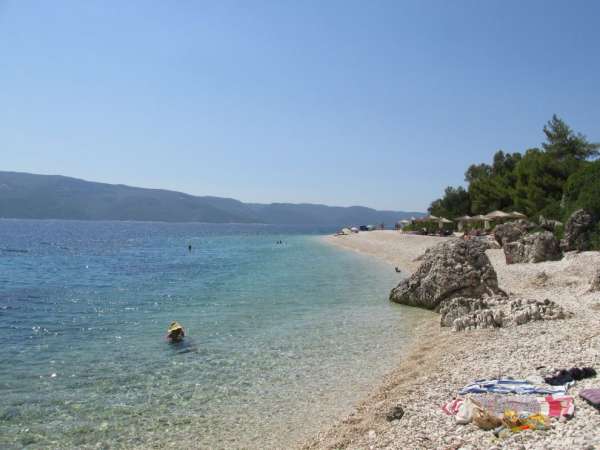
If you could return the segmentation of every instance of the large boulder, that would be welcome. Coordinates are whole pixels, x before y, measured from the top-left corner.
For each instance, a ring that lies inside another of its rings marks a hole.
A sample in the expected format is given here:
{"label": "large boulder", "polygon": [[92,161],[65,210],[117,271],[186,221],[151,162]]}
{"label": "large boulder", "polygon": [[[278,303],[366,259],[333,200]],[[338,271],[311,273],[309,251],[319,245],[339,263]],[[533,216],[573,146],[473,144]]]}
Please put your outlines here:
{"label": "large boulder", "polygon": [[508,243],[513,242],[518,240],[534,227],[532,223],[523,219],[517,220],[497,225],[494,229],[494,237],[498,243],[502,246]]}
{"label": "large boulder", "polygon": [[419,267],[415,273],[391,291],[389,299],[393,302],[436,310],[442,301],[457,297],[481,298],[485,294],[506,295],[498,286],[497,275],[484,251],[489,248],[489,244],[480,239],[452,239],[427,250]]}
{"label": "large boulder", "polygon": [[590,235],[594,225],[593,216],[581,208],[570,216],[565,225],[564,234],[564,238],[561,242],[561,246],[564,251],[583,251],[591,249]]}
{"label": "large boulder", "polygon": [[534,263],[546,261],[558,260],[562,258],[562,254],[560,248],[558,239],[550,231],[544,231],[523,236],[519,240],[505,244],[503,248],[507,264],[524,263]]}

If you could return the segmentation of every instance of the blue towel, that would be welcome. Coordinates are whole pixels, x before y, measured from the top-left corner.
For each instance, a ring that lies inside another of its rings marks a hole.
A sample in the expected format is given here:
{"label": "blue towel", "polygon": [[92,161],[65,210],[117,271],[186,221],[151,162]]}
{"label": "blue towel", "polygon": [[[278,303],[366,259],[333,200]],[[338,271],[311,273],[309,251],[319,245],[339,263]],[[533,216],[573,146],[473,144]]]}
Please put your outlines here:
{"label": "blue towel", "polygon": [[493,380],[477,380],[461,389],[458,394],[463,395],[469,393],[487,393],[508,394],[512,393],[516,394],[531,395],[539,394],[542,395],[565,395],[569,387],[575,383],[570,382],[560,386],[537,386],[532,384],[526,380],[504,379],[495,379]]}

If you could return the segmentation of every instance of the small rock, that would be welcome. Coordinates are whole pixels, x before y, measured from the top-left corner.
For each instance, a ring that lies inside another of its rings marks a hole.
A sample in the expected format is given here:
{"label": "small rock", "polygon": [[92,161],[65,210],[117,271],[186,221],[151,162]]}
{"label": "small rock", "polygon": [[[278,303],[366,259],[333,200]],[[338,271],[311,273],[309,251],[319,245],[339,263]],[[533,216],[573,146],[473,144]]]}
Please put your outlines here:
{"label": "small rock", "polygon": [[386,416],[386,420],[390,422],[395,420],[399,420],[403,417],[404,413],[403,409],[400,405],[396,405],[388,412]]}

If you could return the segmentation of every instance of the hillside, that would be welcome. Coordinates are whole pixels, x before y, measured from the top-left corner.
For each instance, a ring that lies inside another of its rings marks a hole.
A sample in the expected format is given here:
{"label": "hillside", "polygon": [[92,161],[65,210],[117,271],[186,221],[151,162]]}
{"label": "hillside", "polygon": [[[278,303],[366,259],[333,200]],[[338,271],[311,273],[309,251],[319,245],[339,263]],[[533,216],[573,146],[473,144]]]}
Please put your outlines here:
{"label": "hillside", "polygon": [[361,206],[343,207],[333,207],[324,205],[275,203],[269,204],[247,204],[234,199],[206,196],[194,196],[179,192],[157,189],[150,189],[85,181],[80,179],[54,175],[42,175],[0,171],[0,218],[101,220],[121,220],[187,222],[291,224],[326,225],[338,226],[351,224],[384,223],[390,225],[397,220],[421,213],[397,211],[379,211]]}

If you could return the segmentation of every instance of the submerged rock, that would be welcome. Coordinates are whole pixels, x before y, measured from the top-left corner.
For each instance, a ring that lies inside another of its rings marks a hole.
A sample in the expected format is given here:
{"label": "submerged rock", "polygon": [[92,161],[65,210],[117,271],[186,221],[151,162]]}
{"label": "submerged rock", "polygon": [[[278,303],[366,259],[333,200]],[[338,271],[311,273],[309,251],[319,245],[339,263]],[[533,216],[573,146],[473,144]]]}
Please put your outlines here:
{"label": "submerged rock", "polygon": [[564,238],[561,242],[561,246],[564,251],[583,251],[590,250],[591,246],[590,237],[594,224],[592,215],[582,209],[576,211],[570,216],[565,225]]}
{"label": "submerged rock", "polygon": [[463,240],[458,238],[441,243],[425,252],[422,263],[413,275],[399,284],[390,294],[390,300],[394,302],[429,309],[437,309],[441,302],[456,297],[480,298],[485,295],[506,295],[498,286],[497,275],[484,251],[489,248],[489,244],[480,239]]}
{"label": "submerged rock", "polygon": [[503,248],[507,264],[524,263],[534,263],[548,261],[558,260],[562,258],[562,254],[558,240],[550,231],[544,231],[523,236],[519,240],[505,244]]}

